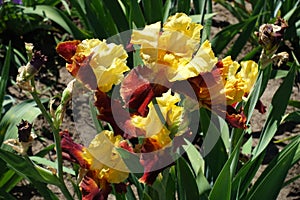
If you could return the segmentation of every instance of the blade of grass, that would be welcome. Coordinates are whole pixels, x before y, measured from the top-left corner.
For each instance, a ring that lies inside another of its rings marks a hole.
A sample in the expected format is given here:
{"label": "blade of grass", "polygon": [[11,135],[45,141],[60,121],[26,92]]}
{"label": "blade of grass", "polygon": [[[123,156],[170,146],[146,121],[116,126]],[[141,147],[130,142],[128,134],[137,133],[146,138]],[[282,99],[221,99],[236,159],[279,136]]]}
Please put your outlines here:
{"label": "blade of grass", "polygon": [[279,193],[287,173],[291,166],[291,164],[297,149],[299,148],[300,137],[298,137],[281,151],[271,162],[268,166],[263,172],[254,185],[248,193],[247,199],[275,199]]}
{"label": "blade of grass", "polygon": [[295,76],[296,66],[297,65],[293,65],[284,81],[280,86],[274,95],[271,104],[266,122],[262,131],[262,133],[258,144],[255,148],[253,152],[254,152],[253,158],[257,157],[267,146],[273,137],[277,129],[280,124],[282,117],[283,116],[289,100],[289,98],[291,94]]}
{"label": "blade of grass", "polygon": [[[11,59],[11,41],[10,41],[7,49],[3,66],[1,73],[0,86],[0,121],[2,118],[2,113],[3,103],[6,92],[6,87],[8,80],[9,74],[9,70]],[[1,145],[1,141],[0,139],[0,143]]]}
{"label": "blade of grass", "polygon": [[177,181],[178,187],[179,199],[184,200],[195,199],[199,199],[199,192],[197,186],[197,182],[196,184],[195,178],[191,169],[185,160],[181,157],[180,156],[178,160],[176,160],[176,168],[177,176],[178,180]]}
{"label": "blade of grass", "polygon": [[129,25],[126,17],[122,9],[118,0],[103,0],[105,6],[108,10],[111,15],[111,16],[117,27],[119,32],[127,31],[129,29]]}

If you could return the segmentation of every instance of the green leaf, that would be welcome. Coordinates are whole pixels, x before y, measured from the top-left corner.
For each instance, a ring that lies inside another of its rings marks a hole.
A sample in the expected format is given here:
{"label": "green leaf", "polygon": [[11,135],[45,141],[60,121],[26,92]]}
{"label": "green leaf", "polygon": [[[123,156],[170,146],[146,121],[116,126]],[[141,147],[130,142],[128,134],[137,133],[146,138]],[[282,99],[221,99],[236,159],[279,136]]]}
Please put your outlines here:
{"label": "green leaf", "polygon": [[[0,86],[0,121],[2,117],[2,111],[4,99],[6,91],[6,87],[9,75],[9,71],[11,59],[11,42],[9,42],[9,44],[8,48],[6,52],[5,58],[3,66],[1,73]],[[1,143],[1,137],[0,139],[0,145]]]}
{"label": "green leaf", "polygon": [[146,20],[147,25],[148,24],[150,24],[160,21],[164,20],[163,19],[163,8],[162,1],[160,0],[150,0],[152,1],[146,0],[142,0],[143,6],[144,15]]}
{"label": "green leaf", "polygon": [[[92,32],[93,33],[93,37],[97,37],[101,39],[106,38],[117,33],[117,29],[109,13],[107,15],[106,9],[105,9],[102,1],[94,1],[86,2],[88,1],[83,1],[83,2],[85,9],[84,16],[82,16],[82,18],[86,18],[87,24],[88,22],[88,30]],[[106,20],[101,20],[101,19],[105,19]]]}
{"label": "green leaf", "polygon": [[134,193],[130,185],[128,185],[126,189],[127,189],[127,191],[125,195],[126,195],[126,199],[129,200],[136,200],[135,194]]}
{"label": "green leaf", "polygon": [[263,152],[262,154],[261,154],[257,157],[256,158],[249,161],[238,171],[236,175],[233,179],[232,184],[232,195],[231,193],[232,199],[242,199],[241,197],[243,196],[248,189],[248,188],[257,172],[263,160],[264,156]]}
{"label": "green leaf", "polygon": [[300,101],[294,100],[289,100],[288,105],[292,106],[296,108],[300,109]]}
{"label": "green leaf", "polygon": [[274,158],[255,183],[254,185],[248,193],[247,199],[276,199],[276,198],[280,191],[285,178],[289,169],[290,169],[295,153],[299,147],[300,141],[300,137],[299,137],[287,146]]}
{"label": "green leaf", "polygon": [[172,3],[171,0],[166,0],[163,8],[163,22],[165,22],[169,16],[170,15],[170,11]]}
{"label": "green leaf", "polygon": [[252,135],[243,146],[242,148],[242,152],[243,154],[247,154],[250,155],[252,151],[252,144],[253,140]]}
{"label": "green leaf", "polygon": [[250,18],[246,21],[246,23],[242,29],[242,31],[239,35],[239,36],[227,54],[227,55],[231,55],[231,56],[234,61],[241,52],[242,48],[243,48],[250,37],[251,35],[254,31],[258,16],[255,16]]}
{"label": "green leaf", "polygon": [[227,199],[229,200],[231,197],[231,193],[232,179],[234,175],[236,166],[236,164],[239,158],[240,149],[241,143],[242,145],[243,138],[241,137],[238,142],[231,154],[229,158],[224,165],[217,178],[215,182],[209,195],[209,199],[215,200],[222,199]]}
{"label": "green leaf", "polygon": [[129,25],[126,17],[122,9],[118,0],[103,0],[104,3],[106,8],[107,8],[109,13],[110,13],[113,20],[117,27],[119,32],[127,31],[129,29]]}
{"label": "green leaf", "polygon": [[91,37],[86,33],[85,33],[78,28],[62,11],[54,7],[46,5],[38,5],[34,7],[24,7],[20,6],[23,10],[24,14],[33,14],[38,15],[42,17],[46,17],[53,21],[59,25],[66,31],[72,35],[77,39],[85,39]]}
{"label": "green leaf", "polygon": [[140,158],[136,155],[122,148],[116,148],[116,149],[121,156],[123,160],[128,168],[130,170],[134,172],[141,172],[143,171],[143,167],[140,163]]}
{"label": "green leaf", "polygon": [[240,30],[241,29],[245,26],[245,22],[241,22],[233,25],[230,25],[226,27],[216,34],[214,38],[211,40],[212,48],[213,49],[215,54],[217,55],[221,53],[233,38],[234,37],[237,35]]}
{"label": "green leaf", "polygon": [[36,152],[35,156],[42,157],[43,157],[49,153],[49,152],[54,150],[55,146],[55,144],[52,144],[44,148],[37,153]]}
{"label": "green leaf", "polygon": [[49,171],[42,168],[36,165],[35,165],[29,160],[8,151],[3,151],[5,150],[0,149],[0,157],[9,165],[7,166],[11,168],[15,171],[20,175],[26,178],[31,178],[40,182],[48,183],[60,186],[61,184],[58,178]]}
{"label": "green leaf", "polygon": [[177,7],[177,12],[182,12],[187,14],[187,16],[190,12],[190,1],[184,0],[178,0]]}
{"label": "green leaf", "polygon": [[188,165],[184,158],[180,157],[178,158],[176,162],[177,182],[178,185],[179,199],[183,200],[198,199],[199,199],[199,192],[197,186],[197,182],[196,184],[195,178],[191,169]]}
{"label": "green leaf", "polygon": [[209,182],[214,182],[218,176],[228,158],[226,148],[221,137],[220,129],[221,129],[218,124],[214,124],[217,122],[216,119],[212,118],[209,130],[204,139],[204,141],[202,147],[200,147],[204,149],[203,153],[203,157],[205,161],[205,173],[207,178]]}
{"label": "green leaf", "polygon": [[137,191],[137,192],[139,199],[143,199],[144,188],[142,183],[139,182],[138,179],[135,174],[131,173],[129,175],[128,181],[129,179],[129,182],[133,184],[136,187]]}
{"label": "green leaf", "polygon": [[257,80],[254,85],[254,88],[249,97],[244,108],[244,112],[247,118],[247,122],[246,123],[248,124],[250,120],[256,105],[257,101],[259,100],[261,87],[263,75],[262,72],[260,72]]}
{"label": "green leaf", "polygon": [[[55,162],[53,162],[45,158],[40,157],[36,156],[32,156],[29,158],[37,164],[46,165],[44,166],[50,167],[54,169],[57,169],[57,163]],[[73,169],[65,167],[63,167],[63,171],[69,174],[74,175],[75,175],[75,171]]]}
{"label": "green leaf", "polygon": [[176,198],[176,188],[175,171],[175,167],[174,166],[170,167],[170,169],[169,174],[166,185],[166,190],[165,199],[171,200],[175,200]]}
{"label": "green leaf", "polygon": [[0,199],[11,200],[15,200],[16,198],[10,194],[6,192],[3,188],[0,187]]}
{"label": "green leaf", "polygon": [[204,161],[201,155],[200,156],[200,152],[196,149],[194,145],[189,142],[189,141],[185,139],[185,141],[186,145],[183,145],[183,147],[185,151],[186,152],[190,162],[195,175],[196,175],[201,171],[203,174],[204,172]]}
{"label": "green leaf", "polygon": [[285,122],[291,122],[300,123],[300,111],[295,111],[291,113],[290,113],[285,116],[284,117],[282,121]]}
{"label": "green leaf", "polygon": [[141,9],[136,0],[130,0],[130,7],[129,5],[130,11],[130,20],[128,20],[134,22],[134,24],[135,24],[137,28],[141,28],[145,26],[146,22],[145,21],[144,16]]}
{"label": "green leaf", "polygon": [[289,100],[292,90],[294,81],[296,65],[293,65],[290,70],[289,73],[274,95],[269,110],[267,119],[265,124],[258,144],[254,150],[254,158],[258,156],[267,146],[273,137],[277,129],[280,124],[282,117],[283,116]]}
{"label": "green leaf", "polygon": [[278,79],[285,78],[287,76],[288,72],[287,70],[272,70],[271,77],[269,78]]}
{"label": "green leaf", "polygon": [[[20,176],[14,171],[8,168],[5,169],[9,169],[6,172],[0,175],[0,188],[1,188],[7,192],[8,192],[16,186],[23,178]],[[2,159],[1,161],[3,162]]]}

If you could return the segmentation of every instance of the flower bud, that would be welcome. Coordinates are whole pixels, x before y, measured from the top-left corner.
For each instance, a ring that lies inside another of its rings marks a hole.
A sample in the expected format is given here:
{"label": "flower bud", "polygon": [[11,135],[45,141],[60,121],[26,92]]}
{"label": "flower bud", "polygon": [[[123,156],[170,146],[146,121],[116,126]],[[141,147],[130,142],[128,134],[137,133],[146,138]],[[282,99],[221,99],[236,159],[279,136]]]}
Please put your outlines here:
{"label": "flower bud", "polygon": [[71,100],[72,96],[73,86],[76,79],[73,79],[73,80],[69,82],[67,86],[64,90],[62,94],[60,105],[57,108],[54,114],[55,121],[58,127],[59,127],[63,120],[67,105],[67,103]]}

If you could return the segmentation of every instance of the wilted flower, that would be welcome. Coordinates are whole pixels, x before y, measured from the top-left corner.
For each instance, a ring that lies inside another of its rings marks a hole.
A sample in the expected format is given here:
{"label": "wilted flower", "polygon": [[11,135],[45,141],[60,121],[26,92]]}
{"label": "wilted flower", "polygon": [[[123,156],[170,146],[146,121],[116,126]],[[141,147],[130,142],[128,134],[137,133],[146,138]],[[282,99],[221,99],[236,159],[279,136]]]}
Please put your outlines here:
{"label": "wilted flower", "polygon": [[278,48],[280,42],[282,41],[284,34],[285,29],[288,27],[287,23],[284,19],[278,18],[274,24],[264,24],[260,26],[259,31],[259,32],[255,34],[258,36],[259,42],[262,46],[264,50],[265,50],[267,55],[271,55],[275,53]]}
{"label": "wilted flower", "polygon": [[25,66],[21,66],[18,71],[19,73],[16,80],[19,87],[26,90],[31,90],[31,86],[30,81],[34,76],[40,70],[42,66],[47,60],[47,56],[44,55],[40,52],[42,51],[33,51],[33,54],[31,60]]}
{"label": "wilted flower", "polygon": [[3,142],[6,144],[10,146],[17,152],[22,155],[26,155],[29,148],[31,146],[34,139],[34,135],[31,133],[32,125],[32,124],[25,120],[22,120],[20,124],[16,127],[18,127],[18,138],[16,139],[9,139]]}
{"label": "wilted flower", "polygon": [[[261,67],[263,68],[274,61],[274,55],[276,52],[278,48],[280,43],[283,39],[285,30],[288,26],[287,22],[283,19],[281,18],[277,18],[276,22],[273,24],[264,24],[260,26],[259,31],[260,32],[256,32],[256,36],[258,37],[258,41],[261,45],[263,48],[263,50],[260,58],[261,62]],[[276,59],[275,62],[277,61]]]}

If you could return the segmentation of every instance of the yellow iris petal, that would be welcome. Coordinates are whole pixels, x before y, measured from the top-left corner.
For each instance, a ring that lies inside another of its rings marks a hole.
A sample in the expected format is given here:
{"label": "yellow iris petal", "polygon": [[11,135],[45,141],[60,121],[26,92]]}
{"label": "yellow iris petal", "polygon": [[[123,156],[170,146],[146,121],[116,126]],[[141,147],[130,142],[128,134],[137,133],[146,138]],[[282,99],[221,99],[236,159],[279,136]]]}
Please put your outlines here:
{"label": "yellow iris petal", "polygon": [[124,48],[120,45],[112,44],[107,44],[104,39],[103,42],[97,39],[90,39],[86,40],[83,40],[78,46],[76,54],[81,55],[87,56],[91,56],[89,63],[96,77],[97,81],[98,88],[103,92],[107,92],[111,90],[112,86],[118,84],[122,81],[123,77],[123,73],[131,69],[126,65],[126,60],[128,56]]}
{"label": "yellow iris petal", "polygon": [[[197,76],[202,72],[210,71],[217,60],[214,56],[209,43],[205,42],[200,49],[201,50],[198,54],[198,58],[193,59],[193,55],[198,48],[200,41],[200,31],[203,27],[199,24],[193,23],[190,17],[183,13],[178,13],[173,16],[170,16],[164,24],[161,32],[160,22],[147,26],[142,30],[134,30],[131,39],[131,43],[141,45],[140,54],[145,65],[155,71],[164,71],[169,81],[185,80],[189,78]],[[197,64],[199,60],[201,64]],[[202,58],[199,56],[205,56]],[[192,64],[189,63],[192,60]]]}
{"label": "yellow iris petal", "polygon": [[99,175],[101,178],[105,178],[108,182],[113,183],[119,183],[125,180],[128,176],[128,168],[115,148],[115,147],[119,147],[118,146],[123,139],[120,135],[114,136],[113,131],[104,130],[96,136],[91,142],[87,150],[90,156],[90,159],[93,159],[91,169],[96,170],[100,170]]}
{"label": "yellow iris petal", "polygon": [[[146,133],[146,137],[149,137],[158,141],[162,148],[163,147],[171,142],[171,138],[169,136],[170,132],[166,126],[171,126],[178,123],[182,120],[183,108],[176,105],[180,100],[179,94],[172,95],[170,90],[163,94],[162,97],[156,97],[157,105],[153,105],[152,101],[148,106],[149,108],[149,112],[147,117],[135,116],[132,117],[132,121],[133,125],[145,131]],[[157,113],[157,109],[159,109],[161,113],[161,118]]]}
{"label": "yellow iris petal", "polygon": [[258,64],[253,61],[242,61],[240,65],[237,61],[232,61],[230,57],[227,57],[222,60],[223,65],[223,69],[221,71],[223,77],[224,83],[224,91],[222,91],[226,94],[227,104],[232,104],[241,101],[243,97],[247,94],[249,94],[257,78],[258,74]]}
{"label": "yellow iris petal", "polygon": [[258,76],[258,64],[251,60],[249,61],[242,61],[241,64],[241,71],[239,72],[239,76],[243,77],[242,78],[245,82],[244,92],[249,94],[254,84],[255,83]]}
{"label": "yellow iris petal", "polygon": [[161,22],[157,22],[157,23],[145,26],[146,27],[142,30],[133,30],[131,37],[131,43],[133,44],[137,44],[141,45],[140,54],[145,64],[150,64],[150,65],[157,62],[158,56],[158,44],[161,26]]}
{"label": "yellow iris petal", "polygon": [[213,51],[212,50],[211,45],[207,39],[201,46],[191,61],[185,65],[179,65],[177,71],[176,76],[169,81],[185,80],[188,78],[194,77],[199,75],[200,73],[205,72],[210,72],[217,62],[218,60],[215,56]]}

